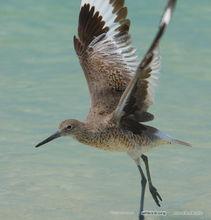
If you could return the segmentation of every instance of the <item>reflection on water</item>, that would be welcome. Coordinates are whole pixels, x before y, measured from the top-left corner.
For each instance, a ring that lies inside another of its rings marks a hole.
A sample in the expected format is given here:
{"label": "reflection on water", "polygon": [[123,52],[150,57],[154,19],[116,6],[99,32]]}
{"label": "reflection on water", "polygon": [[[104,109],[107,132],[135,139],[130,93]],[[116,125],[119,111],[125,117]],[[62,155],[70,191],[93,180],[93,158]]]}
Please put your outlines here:
{"label": "reflection on water", "polygon": [[[124,154],[104,152],[84,146],[70,139],[57,140],[53,143],[38,149],[32,148],[36,143],[55,131],[60,121],[66,118],[76,118],[83,119],[88,110],[89,100],[87,86],[72,45],[72,37],[76,29],[79,1],[26,0],[14,1],[1,1],[0,16],[1,29],[0,34],[0,132],[0,219],[9,220],[34,220],[38,219],[53,220],[77,220],[85,219],[120,220],[137,219],[137,215],[140,193],[140,178],[134,163]],[[151,124],[179,138],[192,143],[194,147],[190,149],[180,146],[167,146],[156,149],[149,153],[149,159],[153,181],[163,198],[162,208],[157,208],[147,190],[145,210],[162,210],[167,212],[167,216],[149,216],[145,219],[166,219],[170,220],[185,219],[211,219],[210,204],[211,193],[210,158],[211,103],[210,99],[211,89],[210,58],[211,40],[210,21],[210,1],[204,0],[203,4],[198,1],[189,1],[180,1],[172,23],[161,45],[163,65],[162,69],[161,82],[156,99],[156,104],[151,110],[158,118]],[[156,30],[160,14],[164,5],[164,1],[127,1],[129,8],[129,14],[132,20],[132,33],[134,41],[134,45],[140,48],[139,55],[143,54]],[[201,215],[174,215],[176,211],[180,214],[184,212],[204,213]]]}

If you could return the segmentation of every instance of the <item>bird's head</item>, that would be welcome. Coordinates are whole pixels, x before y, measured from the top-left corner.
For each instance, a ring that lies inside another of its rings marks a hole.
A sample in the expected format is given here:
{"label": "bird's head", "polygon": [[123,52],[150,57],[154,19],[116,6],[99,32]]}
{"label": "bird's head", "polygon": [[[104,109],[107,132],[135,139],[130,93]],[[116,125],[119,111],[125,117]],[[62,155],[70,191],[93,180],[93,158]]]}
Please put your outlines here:
{"label": "bird's head", "polygon": [[74,119],[69,119],[60,123],[59,127],[57,132],[47,138],[35,146],[36,147],[38,147],[47,143],[57,138],[64,136],[73,136],[79,132],[80,132],[82,126],[82,122],[79,121]]}

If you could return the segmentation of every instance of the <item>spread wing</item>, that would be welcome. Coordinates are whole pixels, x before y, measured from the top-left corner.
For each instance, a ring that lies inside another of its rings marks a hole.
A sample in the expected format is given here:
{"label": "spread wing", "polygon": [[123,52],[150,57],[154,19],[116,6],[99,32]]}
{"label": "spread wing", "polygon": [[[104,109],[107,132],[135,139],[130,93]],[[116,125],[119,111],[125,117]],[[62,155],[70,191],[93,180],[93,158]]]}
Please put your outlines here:
{"label": "spread wing", "polygon": [[169,0],[164,12],[159,28],[158,32],[156,36],[153,41],[151,46],[144,57],[142,61],[139,65],[136,71],[135,77],[130,82],[128,86],[124,92],[116,109],[114,114],[114,118],[119,122],[123,119],[128,119],[136,121],[142,121],[138,119],[148,117],[154,118],[146,111],[153,102],[154,98],[154,89],[158,80],[159,60],[158,49],[159,43],[171,19],[172,15],[176,2],[176,0]]}
{"label": "spread wing", "polygon": [[87,80],[91,98],[91,110],[88,116],[88,119],[101,115],[104,116],[113,112],[116,108],[123,93],[135,72],[137,68],[137,64],[135,51],[131,44],[131,39],[129,33],[130,22],[127,18],[127,9],[124,5],[124,0],[82,0],[79,18],[78,37],[74,36],[74,45],[86,78]]}

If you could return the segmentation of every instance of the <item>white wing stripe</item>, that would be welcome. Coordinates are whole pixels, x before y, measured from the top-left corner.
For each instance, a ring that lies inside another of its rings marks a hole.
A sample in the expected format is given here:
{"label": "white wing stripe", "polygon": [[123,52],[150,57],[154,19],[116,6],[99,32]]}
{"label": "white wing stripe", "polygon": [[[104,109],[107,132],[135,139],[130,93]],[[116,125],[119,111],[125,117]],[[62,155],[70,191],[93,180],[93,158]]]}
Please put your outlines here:
{"label": "white wing stripe", "polygon": [[160,69],[161,65],[160,64],[160,59],[159,50],[158,48],[153,52],[154,56],[153,59],[149,66],[152,69],[151,74],[151,75],[147,80],[149,84],[148,85],[148,90],[147,88],[148,94],[146,98],[146,99],[148,103],[152,104],[154,103],[155,89],[157,86],[159,82]]}
{"label": "white wing stripe", "polygon": [[109,0],[82,0],[81,5],[82,8],[84,4],[90,4],[91,7],[95,6],[95,11],[98,11],[102,17],[105,22],[105,25],[111,28],[111,26],[114,22],[117,16],[115,16],[117,15],[112,13],[113,9],[113,7],[109,2]]}
{"label": "white wing stripe", "polygon": [[162,23],[166,23],[167,26],[169,24],[172,12],[172,9],[170,8],[168,8],[165,13],[162,20]]}
{"label": "white wing stripe", "polygon": [[86,4],[90,4],[91,7],[95,6],[95,13],[97,10],[105,23],[105,26],[109,27],[109,31],[106,34],[104,38],[98,42],[95,40],[89,45],[96,51],[100,52],[103,54],[107,53],[107,55],[112,57],[112,59],[116,59],[114,57],[118,55],[118,59],[122,60],[125,65],[129,68],[131,72],[135,73],[136,69],[137,69],[138,63],[136,54],[136,50],[131,46],[131,40],[129,35],[127,34],[120,36],[116,35],[119,33],[118,28],[122,25],[118,22],[114,22],[117,17],[117,12],[113,15],[114,8],[112,4],[111,5],[109,0],[82,0],[81,5],[81,7]]}

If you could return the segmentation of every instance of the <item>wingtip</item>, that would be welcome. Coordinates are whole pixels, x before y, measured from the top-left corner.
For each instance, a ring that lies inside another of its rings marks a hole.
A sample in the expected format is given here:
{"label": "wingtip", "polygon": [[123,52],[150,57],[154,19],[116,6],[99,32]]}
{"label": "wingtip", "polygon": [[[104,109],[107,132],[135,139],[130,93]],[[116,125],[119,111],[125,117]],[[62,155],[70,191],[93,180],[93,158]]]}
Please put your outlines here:
{"label": "wingtip", "polygon": [[163,15],[161,22],[161,27],[163,24],[167,25],[169,24],[174,10],[176,5],[177,0],[169,0]]}
{"label": "wingtip", "polygon": [[174,10],[176,5],[176,0],[169,0],[169,1],[164,12],[163,16],[161,20],[161,24],[160,24],[161,26],[165,24],[166,25],[168,25],[169,24]]}

